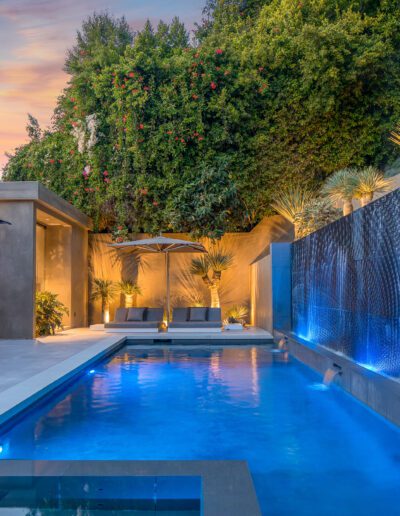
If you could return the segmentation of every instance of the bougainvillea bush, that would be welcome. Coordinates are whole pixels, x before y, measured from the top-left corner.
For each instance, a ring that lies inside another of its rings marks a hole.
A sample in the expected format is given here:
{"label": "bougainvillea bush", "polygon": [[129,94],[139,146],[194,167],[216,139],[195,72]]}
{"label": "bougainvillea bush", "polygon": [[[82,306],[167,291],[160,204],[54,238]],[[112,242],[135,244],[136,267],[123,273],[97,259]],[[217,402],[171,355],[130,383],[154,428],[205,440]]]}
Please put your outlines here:
{"label": "bougainvillea bush", "polygon": [[316,188],[329,173],[347,166],[370,164],[380,166],[394,159],[395,148],[386,136],[400,118],[400,91],[395,84],[400,72],[400,9],[395,1],[367,2],[331,0],[311,1],[274,0],[253,2],[214,2],[207,5],[204,18],[193,41],[177,18],[168,25],[161,22],[155,30],[148,22],[142,31],[133,35],[125,19],[115,19],[107,14],[95,14],[85,21],[64,64],[70,79],[56,106],[51,130],[42,131],[31,116],[28,125],[30,141],[11,156],[4,173],[4,180],[39,180],[93,218],[98,231],[114,231],[118,239],[129,231],[187,231],[199,236],[220,237],[225,231],[250,230],[263,216],[271,213],[270,203],[276,191],[294,183]]}

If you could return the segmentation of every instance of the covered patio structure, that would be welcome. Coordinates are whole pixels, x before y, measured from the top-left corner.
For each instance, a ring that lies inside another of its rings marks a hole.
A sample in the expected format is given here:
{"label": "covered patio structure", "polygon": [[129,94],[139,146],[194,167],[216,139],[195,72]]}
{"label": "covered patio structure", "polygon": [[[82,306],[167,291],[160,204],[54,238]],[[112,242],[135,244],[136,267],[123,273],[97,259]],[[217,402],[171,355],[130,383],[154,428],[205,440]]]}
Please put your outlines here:
{"label": "covered patio structure", "polygon": [[0,338],[17,339],[31,339],[34,335],[35,311],[35,292],[46,290],[56,294],[69,310],[69,315],[64,318],[64,325],[68,328],[87,326],[88,289],[87,284],[88,266],[87,262],[88,244],[88,231],[91,227],[91,219],[37,182],[0,182],[0,219],[10,223],[0,225]]}

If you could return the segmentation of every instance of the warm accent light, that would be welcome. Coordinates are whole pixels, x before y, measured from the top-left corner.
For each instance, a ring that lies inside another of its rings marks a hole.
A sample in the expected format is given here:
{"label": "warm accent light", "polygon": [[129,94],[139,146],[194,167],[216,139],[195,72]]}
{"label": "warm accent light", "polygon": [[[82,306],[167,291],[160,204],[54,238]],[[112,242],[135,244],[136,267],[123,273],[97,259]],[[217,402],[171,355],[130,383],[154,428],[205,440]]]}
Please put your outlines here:
{"label": "warm accent light", "polygon": [[110,321],[110,314],[109,309],[105,309],[104,312],[104,323],[109,323]]}

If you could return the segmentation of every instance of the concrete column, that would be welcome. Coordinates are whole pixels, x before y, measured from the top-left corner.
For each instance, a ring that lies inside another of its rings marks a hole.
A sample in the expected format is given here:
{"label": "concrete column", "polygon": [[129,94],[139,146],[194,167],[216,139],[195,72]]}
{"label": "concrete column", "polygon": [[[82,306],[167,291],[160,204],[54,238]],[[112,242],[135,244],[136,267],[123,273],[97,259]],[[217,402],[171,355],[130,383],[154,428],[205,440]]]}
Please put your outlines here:
{"label": "concrete column", "polygon": [[291,243],[273,243],[270,248],[271,250],[271,272],[272,294],[272,310],[273,330],[291,331],[291,315],[292,311],[291,302]]}
{"label": "concrete column", "polygon": [[63,317],[63,323],[66,327],[70,327],[71,311],[71,227],[59,225],[50,225],[46,227],[45,244],[45,290],[46,290],[58,295],[58,299],[67,307],[70,312],[70,314]]}
{"label": "concrete column", "polygon": [[88,234],[86,229],[74,225],[72,226],[71,241],[71,307],[70,320],[71,327],[85,327],[88,323]]}
{"label": "concrete column", "polygon": [[8,221],[13,225],[0,225],[0,338],[23,339],[29,339],[34,337],[34,328],[36,268],[35,262],[36,238],[36,213],[34,202],[2,201],[0,205],[0,219]]}

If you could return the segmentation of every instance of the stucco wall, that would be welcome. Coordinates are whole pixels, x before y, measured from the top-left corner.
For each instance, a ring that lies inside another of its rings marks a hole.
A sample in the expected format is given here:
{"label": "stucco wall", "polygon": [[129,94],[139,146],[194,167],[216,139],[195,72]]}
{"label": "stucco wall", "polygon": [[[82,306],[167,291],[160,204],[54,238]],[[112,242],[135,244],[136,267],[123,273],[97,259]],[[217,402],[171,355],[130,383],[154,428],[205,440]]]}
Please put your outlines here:
{"label": "stucco wall", "polygon": [[[0,338],[32,338],[34,334],[36,275],[36,252],[38,257],[38,289],[46,289],[58,294],[60,300],[66,304],[71,313],[64,320],[64,325],[74,327],[87,325],[87,295],[88,285],[87,236],[91,223],[90,219],[48,190],[36,182],[26,182],[4,183],[0,182],[0,218],[9,221],[12,225],[0,225]],[[42,228],[38,232],[36,223],[41,224]],[[36,249],[37,232],[39,236]]]}
{"label": "stucco wall", "polygon": [[270,254],[261,258],[251,265],[251,324],[260,328],[266,329],[272,333],[273,328],[272,307],[272,293],[271,282],[272,278],[271,269],[271,257]]}
{"label": "stucco wall", "polygon": [[35,285],[36,278],[35,269],[35,249],[36,245],[35,230],[35,207],[33,202],[23,202],[10,201],[0,203],[0,219],[8,221],[13,225],[0,225],[0,338],[31,338],[34,333],[34,322],[33,324]]}
{"label": "stucco wall", "polygon": [[[230,269],[222,273],[220,296],[223,310],[235,304],[246,304],[250,307],[251,296],[250,291],[250,264],[266,250],[271,242],[291,241],[292,235],[291,226],[280,215],[265,219],[249,233],[229,233],[224,236],[219,245],[227,251],[233,254],[234,262]],[[91,234],[90,239],[89,261],[91,276],[116,281],[131,279],[137,281],[142,290],[143,295],[137,298],[137,306],[163,306],[165,302],[165,277],[164,256],[147,254],[123,256],[107,246],[111,241],[110,235],[100,234]],[[201,279],[192,275],[188,272],[193,254],[172,254],[170,262],[171,288],[171,306],[190,306],[197,302],[209,305],[210,301],[209,294]],[[93,323],[101,321],[100,302],[90,303],[89,321]],[[116,307],[121,305],[123,301],[118,295],[111,307],[112,318]],[[168,235],[177,238],[189,239],[187,234]],[[149,235],[132,235],[132,239],[145,238]],[[210,241],[202,240],[206,247],[210,247]]]}

